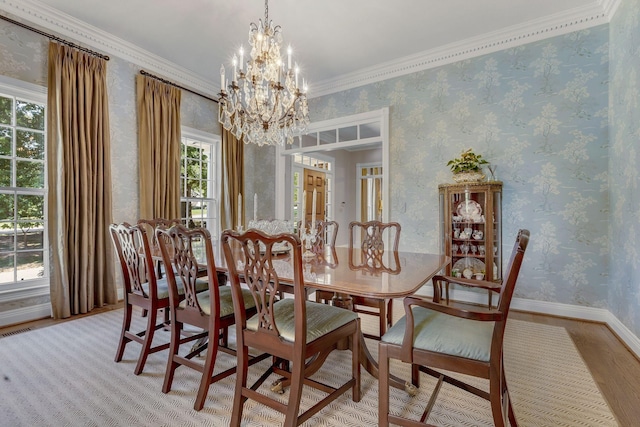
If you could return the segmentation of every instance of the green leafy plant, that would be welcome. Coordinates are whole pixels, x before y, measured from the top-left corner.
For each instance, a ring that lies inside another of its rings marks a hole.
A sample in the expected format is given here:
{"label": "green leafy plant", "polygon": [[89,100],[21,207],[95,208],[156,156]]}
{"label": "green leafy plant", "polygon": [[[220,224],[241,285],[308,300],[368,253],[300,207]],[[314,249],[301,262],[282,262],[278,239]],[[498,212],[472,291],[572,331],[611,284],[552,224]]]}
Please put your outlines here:
{"label": "green leafy plant", "polygon": [[457,173],[468,172],[481,172],[481,165],[488,164],[488,162],[480,155],[475,154],[471,148],[467,149],[468,150],[463,150],[459,158],[451,159],[447,164],[455,175]]}

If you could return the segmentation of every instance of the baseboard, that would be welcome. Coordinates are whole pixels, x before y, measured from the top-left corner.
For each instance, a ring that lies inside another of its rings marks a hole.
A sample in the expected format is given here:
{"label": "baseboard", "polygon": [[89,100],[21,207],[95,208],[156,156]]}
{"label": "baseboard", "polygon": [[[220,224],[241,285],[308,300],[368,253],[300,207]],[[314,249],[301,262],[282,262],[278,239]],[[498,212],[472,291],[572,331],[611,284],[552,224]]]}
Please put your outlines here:
{"label": "baseboard", "polygon": [[51,317],[51,307],[50,303],[36,305],[0,312],[0,327],[12,325],[45,318]]}
{"label": "baseboard", "polygon": [[[636,335],[608,310],[600,308],[588,307],[566,304],[517,298],[512,299],[511,309],[574,319],[604,323],[608,326],[611,330],[636,357],[640,359],[640,339]],[[487,304],[487,299],[486,294],[458,289],[453,289],[450,293],[450,298],[454,300],[459,301],[477,304]],[[430,285],[422,288],[418,293],[422,295],[429,296],[433,296],[433,287]]]}

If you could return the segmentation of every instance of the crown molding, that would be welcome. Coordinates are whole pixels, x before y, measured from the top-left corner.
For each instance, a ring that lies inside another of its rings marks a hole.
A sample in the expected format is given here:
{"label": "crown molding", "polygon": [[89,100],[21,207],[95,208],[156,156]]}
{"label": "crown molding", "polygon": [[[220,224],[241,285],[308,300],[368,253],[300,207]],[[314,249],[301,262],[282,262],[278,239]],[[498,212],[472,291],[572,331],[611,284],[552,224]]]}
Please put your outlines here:
{"label": "crown molding", "polygon": [[189,88],[215,98],[212,88],[217,87],[212,80],[204,79],[191,71],[167,60],[151,53],[109,33],[99,29],[36,0],[0,0],[0,8],[15,17],[46,30],[53,32],[57,35],[83,45],[93,50],[97,50],[129,61],[152,73],[176,82]]}
{"label": "crown molding", "polygon": [[[554,15],[440,47],[326,80],[314,83],[310,89],[309,98],[314,98],[463,60],[610,22],[622,0],[598,0],[589,5]],[[211,79],[205,79],[189,70],[146,51],[128,42],[35,0],[0,0],[0,9],[29,22],[90,47],[127,60],[154,73],[212,97],[217,95],[211,91],[216,85]]]}
{"label": "crown molding", "polygon": [[318,82],[310,86],[309,99],[338,92],[404,75],[491,53],[513,47],[607,23],[614,14],[621,0],[600,0],[590,5],[574,9],[475,37],[380,64],[332,79]]}

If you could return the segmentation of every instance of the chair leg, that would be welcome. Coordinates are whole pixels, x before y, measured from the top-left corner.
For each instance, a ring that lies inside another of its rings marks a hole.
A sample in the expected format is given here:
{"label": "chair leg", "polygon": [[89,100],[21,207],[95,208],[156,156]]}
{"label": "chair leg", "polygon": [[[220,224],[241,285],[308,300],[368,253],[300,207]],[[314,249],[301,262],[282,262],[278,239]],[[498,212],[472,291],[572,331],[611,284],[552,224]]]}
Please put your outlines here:
{"label": "chair leg", "polygon": [[244,404],[246,399],[241,392],[247,387],[248,365],[249,356],[248,347],[244,346],[241,342],[238,342],[237,355],[237,361],[236,384],[234,394],[232,417],[231,416],[230,426],[239,427],[241,422]]}
{"label": "chair leg", "polygon": [[361,346],[360,337],[361,333],[360,328],[360,319],[357,319],[358,327],[356,332],[351,338],[352,343],[351,347],[352,355],[352,374],[355,380],[352,390],[352,400],[355,402],[359,402],[361,399],[361,377],[360,350],[360,344]]}
{"label": "chair leg", "polygon": [[170,345],[168,358],[164,381],[162,391],[164,393],[168,393],[171,389],[174,374],[178,364],[175,360],[175,356],[179,353],[180,339],[180,335],[182,328],[182,323],[177,321],[176,320],[175,312],[172,309],[172,315]]}
{"label": "chair leg", "polygon": [[134,375],[139,375],[143,370],[145,364],[151,348],[156,327],[157,314],[157,310],[148,310],[147,325],[142,346],[136,367],[134,371]]}
{"label": "chair leg", "polygon": [[208,392],[214,368],[218,350],[219,342],[217,335],[217,331],[212,331],[210,328],[208,336],[208,347],[204,366],[196,400],[194,404],[194,409],[199,411],[203,408]]}
{"label": "chair leg", "polygon": [[379,418],[378,427],[389,427],[389,421],[388,417],[389,413],[389,363],[387,347],[384,343],[379,343],[378,367],[379,369],[378,375],[379,387],[378,394],[379,404],[378,406]]}
{"label": "chair leg", "polygon": [[390,327],[393,325],[393,299],[389,299],[387,307],[387,326]]}
{"label": "chair leg", "polygon": [[489,394],[490,403],[495,427],[506,427],[503,416],[503,405],[502,382],[504,379],[504,375],[499,375],[499,379],[494,376],[490,377]]}
{"label": "chair leg", "polygon": [[125,350],[126,344],[132,340],[125,336],[130,329],[131,322],[132,316],[132,305],[125,302],[125,307],[124,311],[123,324],[120,339],[115,358],[115,362],[119,362],[122,360],[123,354]]}
{"label": "chair leg", "polygon": [[387,317],[386,312],[387,314],[386,307],[386,301],[382,299],[379,303],[379,319],[380,333],[380,337],[382,337],[386,332]]}
{"label": "chair leg", "polygon": [[305,361],[302,356],[299,360],[293,360],[293,369],[291,373],[291,382],[287,410],[285,414],[285,419],[283,427],[298,427],[298,417],[305,373]]}

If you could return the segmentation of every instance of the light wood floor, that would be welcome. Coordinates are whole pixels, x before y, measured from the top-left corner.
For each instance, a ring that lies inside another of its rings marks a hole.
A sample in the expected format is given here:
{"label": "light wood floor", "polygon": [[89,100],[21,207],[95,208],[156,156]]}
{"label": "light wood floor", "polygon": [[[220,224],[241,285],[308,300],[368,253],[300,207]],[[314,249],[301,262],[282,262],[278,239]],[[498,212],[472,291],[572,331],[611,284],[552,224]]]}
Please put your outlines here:
{"label": "light wood floor", "polygon": [[[556,326],[565,327],[575,344],[618,421],[621,427],[629,427],[639,425],[640,415],[640,362],[621,342],[606,325],[590,322],[515,311],[511,310],[511,318]],[[60,320],[45,319],[16,325],[0,328],[0,337],[21,331],[27,328],[34,329],[45,327],[64,322],[69,320]],[[94,310],[91,314],[96,314],[115,309],[121,308],[122,304]]]}

